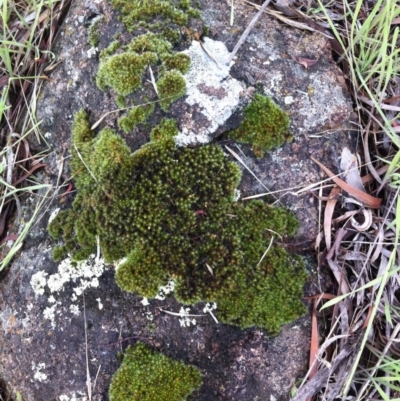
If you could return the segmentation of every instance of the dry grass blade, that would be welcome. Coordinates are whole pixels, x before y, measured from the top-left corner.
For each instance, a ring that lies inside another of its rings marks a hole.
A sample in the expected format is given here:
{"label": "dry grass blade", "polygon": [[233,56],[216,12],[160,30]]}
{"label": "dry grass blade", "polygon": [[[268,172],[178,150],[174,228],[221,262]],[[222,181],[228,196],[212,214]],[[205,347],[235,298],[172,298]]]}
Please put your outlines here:
{"label": "dry grass blade", "polygon": [[312,157],[311,158],[314,162],[319,165],[322,170],[330,177],[331,177],[333,181],[345,191],[349,193],[349,194],[365,204],[367,206],[375,209],[379,208],[381,203],[382,199],[371,196],[348,184],[344,181],[339,178],[327,168],[322,164]]}
{"label": "dry grass blade", "polygon": [[[15,212],[20,216],[19,195],[29,194],[35,196],[32,191],[48,189],[48,185],[40,184],[32,174],[45,165],[42,161],[44,156],[32,156],[29,144],[29,135],[35,135],[38,143],[45,142],[41,137],[38,123],[35,116],[36,110],[36,100],[40,86],[39,81],[47,78],[44,72],[46,68],[53,60],[51,49],[56,31],[59,26],[66,11],[69,1],[49,0],[41,0],[13,2],[9,0],[4,0],[0,6],[0,39],[2,44],[0,48],[0,139],[1,143],[0,158],[0,240],[1,248],[0,252],[1,270],[10,262],[13,255],[22,247],[24,237],[29,231],[25,228],[8,252],[6,248],[7,238],[14,238],[15,234],[7,233],[8,222]],[[38,196],[37,204],[33,206],[33,219],[38,219],[39,207],[43,207],[46,199]],[[31,219],[25,227],[30,227],[36,222]]]}
{"label": "dry grass blade", "polygon": [[241,36],[230,55],[226,63],[227,65],[231,65],[230,64],[238,51],[245,41],[258,20],[260,18],[264,11],[271,1],[272,0],[265,0],[259,10],[253,18]]}
{"label": "dry grass blade", "polygon": [[[359,134],[363,145],[361,158],[365,164],[355,170],[352,178],[352,155],[348,155],[348,169],[341,165],[342,171],[348,171],[344,178],[335,175],[319,162],[315,161],[349,197],[342,196],[335,205],[325,191],[319,199],[327,201],[324,225],[325,243],[320,239],[319,259],[328,266],[336,280],[337,296],[323,305],[325,322],[331,321],[331,330],[326,333],[320,333],[321,342],[317,357],[319,370],[308,382],[304,381],[293,400],[320,400],[351,399],[390,400],[399,399],[400,393],[398,359],[400,355],[397,344],[400,324],[400,246],[399,242],[400,232],[400,150],[398,114],[400,107],[400,72],[399,27],[391,23],[398,20],[400,13],[399,3],[393,0],[328,2],[317,0],[318,4],[311,2],[311,16],[322,26],[328,22],[330,31],[341,48],[337,53],[343,55],[339,61],[348,78],[348,83],[353,92],[353,98],[357,107]],[[334,22],[331,15],[341,15]]]}

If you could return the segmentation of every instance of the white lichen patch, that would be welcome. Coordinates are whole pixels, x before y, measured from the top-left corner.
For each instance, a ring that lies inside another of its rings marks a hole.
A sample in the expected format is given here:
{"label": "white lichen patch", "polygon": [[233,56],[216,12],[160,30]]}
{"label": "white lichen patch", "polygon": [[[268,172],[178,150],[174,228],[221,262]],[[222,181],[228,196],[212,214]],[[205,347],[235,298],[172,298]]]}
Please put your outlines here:
{"label": "white lichen patch", "polygon": [[284,102],[286,105],[290,105],[290,104],[294,103],[295,100],[294,100],[293,96],[287,96],[284,98]]}
{"label": "white lichen patch", "polygon": [[147,306],[150,305],[150,304],[147,297],[145,297],[140,301],[143,306]]}
{"label": "white lichen patch", "polygon": [[[93,255],[87,260],[74,266],[69,258],[64,260],[59,264],[57,272],[50,275],[46,272],[40,271],[33,275],[31,279],[31,286],[36,296],[43,296],[47,288],[51,294],[48,299],[49,307],[45,308],[42,316],[51,321],[53,327],[55,327],[55,318],[57,311],[57,307],[62,303],[56,299],[68,284],[69,288],[72,284],[73,291],[68,300],[68,306],[71,313],[77,315],[82,311],[75,302],[77,301],[79,296],[87,289],[99,286],[99,278],[103,273],[106,267],[104,260]],[[100,310],[103,305],[98,300]]]}
{"label": "white lichen patch", "polygon": [[59,400],[62,401],[87,401],[87,399],[86,395],[82,392],[78,391],[77,393],[72,393],[69,396],[64,394],[62,395],[60,395]]}
{"label": "white lichen patch", "polygon": [[35,372],[33,378],[38,381],[43,382],[47,380],[47,375],[41,371],[44,369],[45,369],[45,363],[38,363],[36,366],[35,362],[32,361],[32,371],[34,371]]}
{"label": "white lichen patch", "polygon": [[155,297],[155,299],[161,300],[165,300],[166,296],[173,292],[175,287],[175,282],[172,280],[170,280],[167,284],[166,286],[160,286],[159,289],[158,293]]}
{"label": "white lichen patch", "polygon": [[186,308],[182,307],[181,308],[179,312],[180,320],[179,318],[180,326],[183,327],[189,327],[192,325],[196,325],[196,319],[192,318],[191,317],[190,312],[190,308]]}
{"label": "white lichen patch", "polygon": [[239,81],[230,77],[229,72],[232,64],[225,65],[230,55],[224,43],[207,38],[204,38],[204,46],[201,45],[199,41],[193,41],[189,49],[184,51],[191,59],[191,67],[187,74],[185,74],[187,93],[186,103],[192,106],[197,106],[201,112],[210,123],[200,126],[193,121],[190,117],[186,123],[182,124],[181,131],[175,138],[178,146],[186,146],[190,144],[207,143],[212,139],[211,135],[221,126],[225,123],[240,106],[241,101],[246,91],[245,85]]}
{"label": "white lichen patch", "polygon": [[86,55],[87,53],[87,58],[89,58],[89,59],[93,57],[95,57],[98,52],[98,47],[94,47],[92,46],[88,51],[87,49]]}
{"label": "white lichen patch", "polygon": [[98,306],[99,310],[102,310],[103,309],[103,305],[100,298],[96,298],[97,303],[98,301]]}
{"label": "white lichen patch", "polygon": [[60,212],[60,208],[55,208],[52,212],[49,218],[48,223],[49,224],[51,223],[58,214]]}
{"label": "white lichen patch", "polygon": [[32,276],[30,281],[31,285],[32,288],[36,296],[41,295],[43,295],[45,291],[45,285],[46,287],[48,273],[47,273],[43,271],[39,271]]}

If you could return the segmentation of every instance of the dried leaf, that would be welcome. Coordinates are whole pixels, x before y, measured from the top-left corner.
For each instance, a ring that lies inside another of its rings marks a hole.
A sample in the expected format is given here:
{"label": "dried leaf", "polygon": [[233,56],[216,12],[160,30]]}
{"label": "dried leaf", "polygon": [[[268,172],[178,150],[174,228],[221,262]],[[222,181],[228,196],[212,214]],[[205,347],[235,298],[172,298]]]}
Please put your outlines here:
{"label": "dried leaf", "polygon": [[374,208],[376,209],[380,207],[382,200],[381,198],[377,198],[363,192],[355,188],[348,184],[344,181],[339,178],[334,174],[331,171],[318,161],[312,157],[311,158],[314,162],[319,165],[322,170],[339,186],[350,195],[362,202],[368,207]]}
{"label": "dried leaf", "polygon": [[363,192],[366,192],[364,187],[362,181],[358,167],[357,157],[351,153],[349,149],[346,147],[342,150],[340,167],[343,172],[343,176],[345,181],[350,185],[359,190]]}
{"label": "dried leaf", "polygon": [[313,305],[312,316],[311,338],[310,351],[309,361],[309,365],[311,369],[309,372],[308,379],[312,379],[315,375],[317,373],[318,365],[315,361],[318,353],[319,343],[319,337],[317,320],[316,311],[317,299],[314,299]]}
{"label": "dried leaf", "polygon": [[306,58],[298,57],[299,58],[295,58],[295,61],[301,64],[307,69],[314,65],[319,61],[317,60],[315,60]]}
{"label": "dried leaf", "polygon": [[325,208],[324,219],[324,231],[326,247],[328,251],[331,249],[331,237],[332,219],[334,211],[337,201],[337,197],[340,193],[342,188],[338,187],[333,187],[331,191]]}
{"label": "dried leaf", "polygon": [[357,231],[362,232],[367,231],[371,226],[373,221],[372,212],[370,209],[362,209],[361,211],[363,214],[364,218],[364,222],[361,224],[356,221],[353,215],[350,220],[352,225]]}

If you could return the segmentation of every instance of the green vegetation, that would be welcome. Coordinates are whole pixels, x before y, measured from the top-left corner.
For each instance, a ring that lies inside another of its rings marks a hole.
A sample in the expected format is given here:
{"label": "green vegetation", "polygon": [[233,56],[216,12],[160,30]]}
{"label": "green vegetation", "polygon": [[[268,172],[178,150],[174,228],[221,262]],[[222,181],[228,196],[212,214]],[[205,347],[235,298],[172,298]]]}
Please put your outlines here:
{"label": "green vegetation", "polygon": [[165,139],[171,138],[171,139],[178,134],[178,130],[177,125],[175,120],[171,119],[163,119],[160,123],[159,125],[154,128],[153,129],[151,133],[151,141],[159,141]]}
{"label": "green vegetation", "polygon": [[139,88],[142,83],[142,76],[147,65],[153,65],[157,62],[158,58],[156,54],[151,52],[146,52],[140,55],[133,52],[128,52],[121,54],[117,54],[108,58],[100,64],[99,70],[97,74],[96,81],[100,89],[105,90],[107,86],[113,88],[118,95],[126,95],[130,94]]}
{"label": "green vegetation", "polygon": [[289,120],[285,112],[278,107],[269,97],[258,94],[256,94],[253,101],[246,108],[244,114],[244,119],[240,127],[229,133],[230,137],[240,142],[252,145],[253,150],[257,157],[262,157],[264,153],[275,147],[281,146],[285,141],[289,141],[292,137],[289,132]]}
{"label": "green vegetation", "polygon": [[97,16],[92,22],[92,23],[88,29],[88,40],[92,47],[97,47],[99,41],[100,35],[99,30],[99,26],[102,21],[104,21],[104,16]]}
{"label": "green vegetation", "polygon": [[184,74],[189,71],[190,65],[190,58],[188,55],[181,53],[178,53],[174,54],[168,54],[163,56],[162,59],[162,65],[164,69],[168,71],[171,70],[177,70],[183,74]]}
{"label": "green vegetation", "polygon": [[184,95],[186,91],[186,82],[183,76],[176,70],[167,71],[160,79],[157,83],[157,87],[159,92],[160,99],[160,106],[164,111],[168,111],[170,105],[175,101]]}
{"label": "green vegetation", "polygon": [[[20,251],[31,228],[36,224],[36,220],[43,212],[43,208],[47,207],[52,192],[52,185],[41,182],[36,169],[45,164],[45,156],[51,151],[47,141],[40,131],[41,124],[36,117],[37,100],[40,96],[40,89],[48,74],[49,63],[55,62],[55,56],[51,51],[56,32],[53,30],[60,26],[65,5],[57,0],[40,1],[42,0],[20,1],[3,0],[0,9],[0,39],[1,43],[0,60],[0,188],[0,213],[2,221],[0,231],[0,272],[9,265],[15,255]],[[3,239],[14,232],[11,226],[19,228],[17,239],[11,242]],[[41,153],[31,147],[31,134],[36,142],[41,144]],[[29,208],[20,207],[20,202],[27,197],[31,199]],[[18,208],[18,215],[12,212]],[[20,151],[21,147],[25,148],[24,152]]]}
{"label": "green vegetation", "polygon": [[[190,0],[180,0],[177,4],[172,0],[149,0],[145,1],[137,0],[112,0],[111,3],[113,7],[121,11],[122,16],[121,19],[129,32],[132,32],[140,26],[152,29],[159,28],[165,25],[175,24],[181,26],[187,25],[189,17],[199,17],[199,11],[193,8]],[[162,15],[163,20],[162,24],[153,22],[153,20]]]}
{"label": "green vegetation", "polygon": [[[180,2],[153,0],[147,2],[114,0],[112,4],[121,12],[121,18],[128,30],[133,31],[140,27],[150,30],[133,38],[129,44],[122,46],[116,41],[112,42],[109,47],[101,52],[100,58],[101,62],[96,79],[98,87],[103,90],[110,87],[117,93],[116,102],[119,108],[129,107],[129,100],[125,97],[132,94],[141,89],[144,74],[148,65],[154,67],[155,74],[158,75],[157,89],[161,107],[166,113],[171,104],[186,93],[186,82],[182,75],[190,69],[190,59],[186,54],[173,53],[173,45],[179,40],[180,32],[176,25],[186,25],[189,17],[199,16],[198,12],[191,7],[191,1],[185,0]],[[141,110],[135,108],[119,121],[119,126],[126,132],[131,131],[134,126],[147,120],[155,109],[147,107]],[[153,73],[151,69],[149,78],[154,82]]]}
{"label": "green vegetation", "polygon": [[152,33],[148,33],[135,37],[126,48],[128,51],[141,53],[146,52],[152,52],[162,56],[168,54],[172,51],[172,47],[171,43],[162,37],[162,35]]}
{"label": "green vegetation", "polygon": [[145,122],[149,118],[153,112],[155,107],[154,103],[138,106],[128,111],[127,115],[119,119],[118,124],[121,129],[125,132],[130,132],[137,124]]}
{"label": "green vegetation", "polygon": [[94,139],[85,112],[78,112],[73,127],[73,148],[71,166],[78,192],[72,210],[63,211],[50,223],[49,230],[54,239],[63,236],[64,244],[56,249],[54,256],[58,258],[69,253],[77,260],[85,258],[96,250],[98,237],[105,260],[112,263],[126,256],[116,273],[116,280],[121,289],[154,298],[159,288],[173,278],[176,283],[175,297],[181,302],[191,304],[201,300],[218,302],[222,320],[245,327],[253,325],[263,326],[273,334],[284,324],[305,311],[300,299],[302,286],[306,278],[301,260],[288,254],[285,250],[274,244],[264,258],[260,260],[272,238],[270,229],[280,235],[292,235],[298,226],[292,214],[283,209],[269,206],[259,200],[244,204],[233,202],[234,191],[240,179],[240,171],[236,165],[229,161],[218,146],[210,145],[193,149],[176,147],[172,136],[177,132],[174,120],[165,120],[151,133],[152,141],[132,154],[121,138],[107,127]]}
{"label": "green vegetation", "polygon": [[109,391],[110,401],[184,401],[195,390],[201,385],[202,380],[202,376],[198,369],[193,366],[186,365],[182,362],[175,361],[151,349],[143,343],[138,343],[133,346],[128,347],[125,353],[123,363],[113,377]]}

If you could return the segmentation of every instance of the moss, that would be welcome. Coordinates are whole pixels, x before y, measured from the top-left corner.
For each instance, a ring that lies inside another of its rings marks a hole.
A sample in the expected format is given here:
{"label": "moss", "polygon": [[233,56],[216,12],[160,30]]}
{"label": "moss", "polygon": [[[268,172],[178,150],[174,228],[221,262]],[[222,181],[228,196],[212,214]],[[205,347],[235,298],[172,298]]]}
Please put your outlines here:
{"label": "moss", "polygon": [[148,33],[139,36],[133,39],[127,47],[127,50],[140,53],[147,52],[153,52],[159,55],[167,54],[171,52],[172,46],[170,42],[165,39],[160,35],[152,33]]}
{"label": "moss", "polygon": [[159,141],[171,138],[171,139],[178,134],[178,130],[177,125],[175,120],[171,119],[163,119],[158,126],[155,127],[151,132],[151,141],[156,142],[154,141]]}
{"label": "moss", "polygon": [[159,93],[160,101],[160,106],[164,111],[168,111],[170,105],[175,101],[184,95],[186,91],[186,82],[183,76],[176,70],[172,70],[165,73],[157,83],[157,88]]}
{"label": "moss", "polygon": [[123,362],[121,366],[115,374],[112,380],[109,393],[110,397],[110,401],[184,401],[195,390],[201,385],[202,379],[202,375],[196,367],[190,365],[186,365],[182,362],[173,360],[151,349],[143,343],[138,343],[133,346],[128,347],[125,353]]}
{"label": "moss", "polygon": [[251,144],[257,157],[261,157],[266,152],[275,147],[281,146],[284,142],[293,139],[289,132],[289,120],[286,114],[268,97],[256,94],[253,101],[245,110],[244,119],[240,127],[229,133],[230,137],[240,142],[244,143]]}
{"label": "moss", "polygon": [[150,117],[154,110],[154,103],[138,106],[129,111],[126,115],[118,120],[118,124],[121,129],[125,132],[130,132],[136,125],[144,122]]}
{"label": "moss", "polygon": [[126,98],[125,96],[121,95],[117,95],[115,100],[118,107],[122,109],[127,107]]}
{"label": "moss", "polygon": [[92,24],[90,26],[88,30],[88,40],[92,47],[97,47],[99,40],[100,37],[99,28],[100,23],[104,20],[104,17],[105,16],[101,15],[92,20]]}
{"label": "moss", "polygon": [[[119,108],[129,107],[132,98],[128,96],[134,94],[136,101],[143,101],[144,96],[136,92],[141,88],[144,74],[148,65],[156,67],[149,72],[156,75],[161,99],[160,106],[164,111],[168,111],[170,105],[184,94],[186,89],[186,83],[182,75],[190,69],[190,58],[186,55],[173,51],[173,46],[181,41],[181,27],[187,25],[190,18],[200,18],[200,12],[192,7],[192,0],[146,0],[111,0],[111,4],[120,12],[120,18],[129,32],[142,33],[134,38],[129,44],[123,46],[117,41],[112,42],[108,47],[100,53],[101,64],[95,80],[102,91],[111,88],[117,93],[116,102]],[[135,125],[148,119],[151,113],[134,110],[121,118],[118,125],[126,132],[130,131]]]}
{"label": "moss", "polygon": [[[264,259],[259,261],[271,241],[271,230],[281,235],[292,235],[297,227],[297,220],[286,210],[270,206],[260,201],[233,203],[234,191],[240,179],[240,171],[236,164],[229,161],[218,146],[212,145],[190,149],[176,147],[173,137],[177,130],[175,121],[166,119],[151,133],[152,141],[132,154],[122,139],[110,129],[105,129],[94,139],[89,131],[87,119],[81,111],[77,116],[73,132],[74,148],[71,164],[74,170],[78,193],[72,209],[58,214],[49,226],[53,238],[63,237],[63,251],[78,259],[95,251],[98,236],[103,254],[108,263],[127,257],[116,273],[116,280],[121,289],[154,298],[159,288],[173,278],[176,283],[175,297],[181,302],[189,304],[201,301],[218,301],[221,320],[244,327],[257,325],[276,333],[280,325],[305,311],[300,299],[305,276],[301,260],[288,254],[285,250],[274,244]],[[212,276],[208,267],[214,271]]]}
{"label": "moss", "polygon": [[121,11],[121,19],[128,31],[132,32],[136,29],[138,25],[155,28],[154,20],[158,17],[162,16],[163,20],[163,25],[174,24],[182,26],[186,25],[188,22],[188,16],[193,17],[199,17],[199,12],[191,7],[191,1],[179,1],[176,5],[173,0],[146,0],[145,2],[141,0],[112,0],[111,3],[115,8]]}
{"label": "moss", "polygon": [[104,60],[106,59],[113,54],[121,47],[121,43],[117,40],[116,40],[112,42],[111,42],[108,47],[100,52],[100,60]]}
{"label": "moss", "polygon": [[96,79],[97,85],[103,90],[110,86],[119,95],[127,95],[134,92],[136,90],[141,86],[143,73],[148,64],[154,64],[157,62],[158,58],[156,54],[151,52],[147,52],[140,55],[133,52],[128,52],[121,54],[117,54],[108,58],[100,64],[100,67]]}
{"label": "moss", "polygon": [[177,70],[183,74],[184,74],[189,71],[190,65],[190,58],[188,55],[181,53],[178,53],[174,54],[169,54],[165,55],[162,59],[162,65],[163,67],[166,71],[171,70]]}

